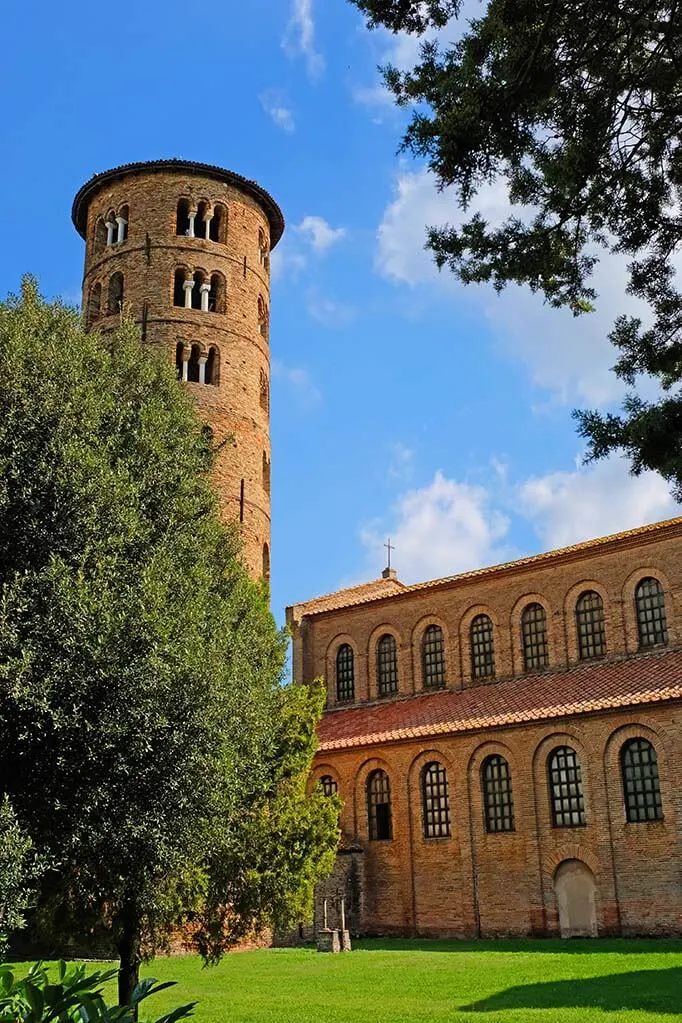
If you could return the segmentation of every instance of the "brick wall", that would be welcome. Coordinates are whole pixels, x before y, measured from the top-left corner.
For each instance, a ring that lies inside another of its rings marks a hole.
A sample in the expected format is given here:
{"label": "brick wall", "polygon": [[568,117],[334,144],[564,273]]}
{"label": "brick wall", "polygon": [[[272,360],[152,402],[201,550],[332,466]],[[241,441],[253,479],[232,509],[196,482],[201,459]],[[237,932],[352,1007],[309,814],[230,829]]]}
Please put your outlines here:
{"label": "brick wall", "polygon": [[[124,308],[138,323],[144,324],[147,342],[163,346],[174,363],[177,343],[198,344],[203,354],[215,347],[219,360],[216,385],[188,384],[197,402],[200,413],[213,430],[216,444],[231,440],[218,454],[213,478],[225,519],[240,521],[242,484],[244,480],[243,527],[245,561],[254,578],[263,575],[263,548],[270,545],[270,492],[263,473],[263,458],[270,462],[269,403],[261,402],[261,384],[264,375],[269,392],[270,360],[268,335],[259,328],[258,304],[260,296],[269,312],[269,271],[259,252],[259,232],[269,248],[270,226],[264,209],[249,192],[199,172],[180,171],[150,172],[140,170],[105,182],[90,195],[87,219],[83,307],[88,310],[88,298],[94,285],[102,285],[102,313],[90,324],[105,332],[113,328],[119,316],[107,314],[107,291],[113,273],[120,272],[124,278]],[[173,306],[174,272],[178,268],[222,274],[226,284],[225,312],[205,312]],[[192,203],[221,204],[228,216],[222,242],[176,235],[176,209],[182,196]],[[128,206],[128,237],[123,243],[102,247],[96,243],[97,224],[111,211],[117,212]]]}
{"label": "brick wall", "polygon": [[[598,934],[679,934],[682,929],[682,887],[679,874],[682,827],[682,796],[676,783],[682,769],[682,708],[677,702],[590,714],[590,668],[584,672],[585,711],[563,719],[347,748],[319,751],[310,784],[327,773],[335,779],[343,804],[341,823],[344,846],[359,845],[364,851],[361,932],[452,936],[557,935],[560,923],[554,876],[560,864],[578,859],[594,877],[596,923]],[[558,673],[579,662],[574,606],[582,591],[597,590],[604,603],[607,657],[617,665],[639,655],[634,593],[638,580],[653,575],[664,589],[669,647],[681,646],[682,519],[668,523],[578,547],[353,604],[353,591],[323,601],[325,610],[315,613],[315,602],[288,609],[294,632],[294,671],[302,682],[320,676],[327,680],[330,722],[343,709],[336,702],[335,657],[340,643],[350,643],[355,653],[355,703],[380,706],[406,700],[422,691],[421,639],[428,624],[439,624],[445,636],[446,687],[455,690],[522,677],[521,622],[522,607],[535,600],[547,610],[550,672]],[[639,823],[626,823],[620,757],[623,743],[634,736],[648,739],[657,751],[664,819]],[[548,756],[562,744],[576,750],[583,772],[586,826],[553,827],[549,797]],[[485,824],[480,767],[487,756],[497,753],[506,758],[511,770],[515,818],[514,832],[488,833]],[[422,768],[435,760],[447,769],[452,830],[446,838],[425,838],[423,825]],[[377,767],[389,774],[393,830],[391,840],[369,840],[366,779]],[[484,611],[494,624],[496,677],[482,682],[472,679],[468,629],[473,617]],[[398,644],[399,692],[392,697],[377,697],[376,643],[386,631],[394,635]]]}
{"label": "brick wall", "polygon": [[[587,715],[529,726],[320,754],[311,783],[326,773],[334,775],[343,804],[341,823],[345,847],[355,842],[363,849],[363,900],[358,932],[450,936],[557,935],[559,925],[554,886],[554,872],[564,860],[579,859],[595,874],[598,934],[680,934],[682,916],[682,890],[679,875],[682,796],[676,783],[682,768],[682,707],[664,706],[639,712]],[[645,736],[655,745],[659,763],[663,820],[626,824],[619,755],[623,742],[631,736]],[[552,826],[546,761],[552,749],[565,744],[575,749],[580,759],[586,808],[586,826],[559,828]],[[491,834],[485,830],[480,767],[490,753],[501,753],[510,764],[515,816],[515,831]],[[421,768],[434,759],[447,768],[451,824],[450,837],[424,838]],[[387,772],[391,783],[393,838],[388,841],[369,841],[366,784],[369,773],[378,766]]]}

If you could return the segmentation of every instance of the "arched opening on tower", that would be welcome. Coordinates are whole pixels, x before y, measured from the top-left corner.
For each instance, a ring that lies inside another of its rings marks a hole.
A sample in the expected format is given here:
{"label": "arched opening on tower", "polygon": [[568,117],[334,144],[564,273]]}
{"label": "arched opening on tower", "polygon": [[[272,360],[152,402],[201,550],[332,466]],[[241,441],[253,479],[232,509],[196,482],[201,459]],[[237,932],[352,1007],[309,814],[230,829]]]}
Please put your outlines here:
{"label": "arched opening on tower", "polygon": [[270,552],[268,544],[264,543],[262,550],[262,576],[265,581],[269,583],[270,581]]}
{"label": "arched opening on tower", "polygon": [[258,296],[258,332],[267,339],[268,333],[268,318],[267,307],[262,296]]}
{"label": "arched opening on tower", "polygon": [[258,248],[259,264],[267,270],[269,269],[269,252],[265,233],[263,229],[259,229],[258,236]]}
{"label": "arched opening on tower", "polygon": [[214,205],[213,213],[213,217],[210,223],[210,240],[226,245],[227,212],[224,204],[218,203]]}
{"label": "arched opening on tower", "polygon": [[212,216],[209,205],[206,201],[202,201],[198,205],[197,215],[195,225],[195,233],[198,238],[210,239],[210,228],[212,220]]}
{"label": "arched opening on tower", "polygon": [[106,246],[107,242],[107,228],[104,219],[101,217],[97,219],[95,227],[94,250],[95,254],[98,254],[102,252]]}
{"label": "arched opening on tower", "polygon": [[175,271],[174,277],[173,298],[173,305],[179,307],[185,307],[185,292],[184,285],[187,275],[185,268],[180,268]]}
{"label": "arched opening on tower", "polygon": [[178,203],[176,213],[176,235],[181,236],[189,236],[190,232],[190,219],[189,214],[190,208],[190,204],[189,200],[185,198],[181,198]]}
{"label": "arched opening on tower", "polygon": [[210,281],[209,302],[209,311],[221,314],[225,312],[225,278],[221,273],[216,272],[211,275]]}
{"label": "arched opening on tower", "polygon": [[190,358],[188,362],[187,373],[187,380],[190,382],[198,383],[200,378],[200,348],[198,344],[192,344]]}
{"label": "arched opening on tower", "polygon": [[183,373],[184,349],[184,343],[181,341],[176,344],[176,358],[175,362],[178,379],[183,379]]}
{"label": "arched opening on tower", "polygon": [[124,280],[122,272],[117,272],[112,275],[109,283],[108,296],[108,313],[112,315],[120,312],[123,306],[124,288]]}
{"label": "arched opening on tower", "polygon": [[203,271],[196,271],[193,275],[194,286],[193,286],[191,294],[191,308],[194,309],[200,310],[202,305],[201,286],[205,280],[205,275]]}
{"label": "arched opening on tower", "polygon": [[89,293],[86,318],[87,327],[89,326],[100,316],[101,312],[102,285],[98,282],[92,286]]}
{"label": "arched opening on tower", "polygon": [[205,370],[205,383],[209,385],[217,385],[219,381],[219,356],[217,348],[212,345],[209,349]]}
{"label": "arched opening on tower", "polygon": [[270,460],[264,451],[262,458],[262,476],[263,488],[268,498],[270,497],[271,491],[271,465]]}
{"label": "arched opening on tower", "polygon": [[261,369],[260,374],[260,383],[259,387],[260,393],[260,406],[266,413],[269,412],[269,385],[267,375],[264,370]]}

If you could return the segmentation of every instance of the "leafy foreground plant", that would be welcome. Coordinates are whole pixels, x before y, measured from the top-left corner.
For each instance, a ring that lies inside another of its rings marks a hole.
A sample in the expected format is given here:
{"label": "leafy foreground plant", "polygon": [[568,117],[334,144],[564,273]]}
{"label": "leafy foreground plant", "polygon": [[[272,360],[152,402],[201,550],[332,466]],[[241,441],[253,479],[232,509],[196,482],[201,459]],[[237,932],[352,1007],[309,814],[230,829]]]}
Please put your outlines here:
{"label": "leafy foreground plant", "polygon": [[[133,991],[130,1006],[109,1007],[102,996],[102,987],[117,976],[119,970],[98,971],[88,974],[85,965],[67,965],[63,960],[57,964],[57,982],[51,983],[47,968],[40,962],[34,964],[26,978],[16,979],[9,966],[0,966],[0,1023],[49,1023],[53,1021],[77,1021],[81,1023],[133,1023],[140,1003],[151,995],[173,986],[175,982],[157,983],[156,979],[148,978],[140,982]],[[196,1001],[179,1007],[157,1019],[152,1023],[171,1023],[192,1016]]]}

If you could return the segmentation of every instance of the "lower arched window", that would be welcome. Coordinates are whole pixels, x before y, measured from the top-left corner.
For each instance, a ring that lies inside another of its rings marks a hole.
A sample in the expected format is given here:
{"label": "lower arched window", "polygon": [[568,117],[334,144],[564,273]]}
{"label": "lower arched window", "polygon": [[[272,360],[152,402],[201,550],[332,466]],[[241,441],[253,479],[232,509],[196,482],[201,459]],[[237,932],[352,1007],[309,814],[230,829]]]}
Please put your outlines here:
{"label": "lower arched window", "polygon": [[210,287],[208,305],[208,310],[215,313],[224,314],[226,306],[225,285],[225,279],[221,273],[215,271],[210,278]]}
{"label": "lower arched window", "polygon": [[345,702],[354,700],[354,652],[352,648],[349,644],[345,643],[340,646],[336,655],[336,694],[338,702]]}
{"label": "lower arched window", "polygon": [[392,634],[384,634],[377,644],[377,669],[378,691],[379,696],[384,696],[397,692],[398,684],[397,647],[395,639]]}
{"label": "lower arched window", "polygon": [[426,764],[422,772],[422,791],[424,834],[425,838],[449,837],[450,833],[450,816],[447,774],[445,767],[437,761]]}
{"label": "lower arched window", "polygon": [[270,459],[268,458],[266,453],[263,453],[262,460],[262,478],[263,488],[267,497],[269,498],[271,493],[271,466]]}
{"label": "lower arched window", "polygon": [[425,630],[422,641],[422,667],[424,688],[440,688],[445,685],[445,659],[443,633],[441,628],[437,625],[431,625]]}
{"label": "lower arched window", "polygon": [[336,780],[330,775],[324,775],[319,778],[319,783],[325,796],[330,796],[335,795],[338,791],[338,786]]}
{"label": "lower arched window", "polygon": [[205,369],[205,383],[208,385],[217,385],[219,377],[219,353],[215,346],[211,346],[209,349]]}
{"label": "lower arched window", "polygon": [[640,648],[666,644],[668,639],[664,591],[659,581],[651,576],[641,580],[635,591],[635,600],[639,641]]}
{"label": "lower arched window", "polygon": [[266,582],[270,582],[270,552],[268,544],[264,543],[262,550],[262,574],[263,578]]}
{"label": "lower arched window", "polygon": [[576,751],[570,747],[564,746],[551,751],[548,763],[553,827],[566,827],[581,826],[586,823],[583,790],[580,763]]}
{"label": "lower arched window", "polygon": [[652,744],[642,737],[626,741],[621,750],[621,766],[626,816],[627,822],[639,822],[657,820],[663,817],[658,768],[656,752]]}
{"label": "lower arched window", "polygon": [[508,762],[505,758],[499,755],[491,755],[484,760],[481,770],[481,777],[483,792],[485,821],[486,831],[491,833],[515,831],[514,807],[513,800],[511,774]]}
{"label": "lower arched window", "polygon": [[389,775],[379,769],[372,772],[369,776],[367,784],[368,831],[370,840],[390,840],[392,836],[392,822]]}
{"label": "lower arched window", "polygon": [[269,412],[269,387],[267,375],[263,370],[260,371],[259,394],[260,406],[264,411]]}

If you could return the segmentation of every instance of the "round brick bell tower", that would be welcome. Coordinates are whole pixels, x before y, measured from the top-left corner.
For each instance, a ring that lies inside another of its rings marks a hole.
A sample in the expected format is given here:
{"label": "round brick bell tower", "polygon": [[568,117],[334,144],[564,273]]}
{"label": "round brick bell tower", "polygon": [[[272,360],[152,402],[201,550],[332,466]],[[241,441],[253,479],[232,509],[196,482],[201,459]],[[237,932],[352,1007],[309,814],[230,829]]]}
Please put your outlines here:
{"label": "round brick bell tower", "polygon": [[114,329],[123,308],[141,327],[143,342],[164,346],[197,402],[201,416],[212,429],[215,444],[233,438],[218,451],[213,479],[224,518],[242,523],[245,563],[252,577],[269,579],[271,530],[269,406],[270,380],[269,329],[270,253],[284,232],[283,216],[274,199],[254,182],[219,167],[178,160],[129,164],[96,175],[81,188],[74,200],[71,218],[86,243],[83,306],[87,325],[105,332]]}

